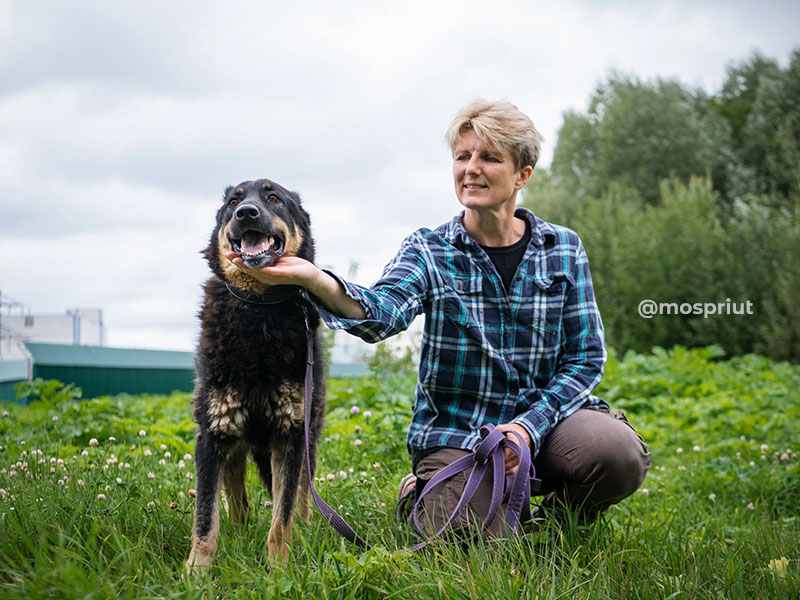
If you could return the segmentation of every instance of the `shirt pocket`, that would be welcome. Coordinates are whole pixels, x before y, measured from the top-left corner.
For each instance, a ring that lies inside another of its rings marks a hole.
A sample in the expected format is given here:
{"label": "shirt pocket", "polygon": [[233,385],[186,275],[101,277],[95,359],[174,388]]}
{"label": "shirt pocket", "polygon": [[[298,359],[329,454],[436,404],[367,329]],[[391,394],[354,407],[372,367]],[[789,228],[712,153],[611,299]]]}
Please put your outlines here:
{"label": "shirt pocket", "polygon": [[460,277],[454,277],[451,285],[448,285],[442,299],[442,312],[446,318],[454,323],[460,328],[479,331],[484,320],[482,299],[483,283],[483,277],[478,275]]}
{"label": "shirt pocket", "polygon": [[546,346],[559,346],[563,319],[563,310],[569,287],[574,283],[571,274],[563,272],[555,272],[534,277],[530,296],[521,311],[521,316],[544,340]]}

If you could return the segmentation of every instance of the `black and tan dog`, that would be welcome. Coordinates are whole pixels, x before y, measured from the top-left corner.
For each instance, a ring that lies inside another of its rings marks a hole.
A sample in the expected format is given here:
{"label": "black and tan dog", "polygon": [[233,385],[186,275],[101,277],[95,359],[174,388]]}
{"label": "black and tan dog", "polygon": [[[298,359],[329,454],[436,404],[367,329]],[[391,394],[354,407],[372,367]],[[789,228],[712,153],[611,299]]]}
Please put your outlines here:
{"label": "black and tan dog", "polygon": [[204,285],[205,299],[199,315],[202,327],[196,361],[197,378],[193,400],[196,431],[196,507],[188,568],[210,565],[215,552],[219,533],[219,506],[220,486],[224,489],[233,523],[243,523],[250,512],[244,480],[248,455],[252,455],[260,476],[273,498],[272,518],[267,543],[270,560],[287,559],[295,505],[301,515],[311,517],[311,501],[305,476],[303,419],[307,340],[306,316],[313,335],[314,359],[314,393],[309,444],[312,473],[316,465],[316,449],[324,415],[325,393],[321,344],[316,332],[320,320],[316,311],[305,303],[297,287],[264,285],[233,264],[224,254],[233,251],[241,255],[246,266],[258,268],[271,264],[283,256],[297,256],[314,261],[314,249],[309,218],[297,195],[270,180],[248,181],[226,190],[210,242],[204,253],[214,275]]}

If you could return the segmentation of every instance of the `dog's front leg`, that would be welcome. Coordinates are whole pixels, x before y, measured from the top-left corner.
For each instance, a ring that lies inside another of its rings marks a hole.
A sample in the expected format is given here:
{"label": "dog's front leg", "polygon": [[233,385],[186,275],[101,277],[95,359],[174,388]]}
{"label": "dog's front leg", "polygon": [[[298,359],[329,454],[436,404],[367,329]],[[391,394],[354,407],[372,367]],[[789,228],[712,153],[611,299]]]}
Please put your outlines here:
{"label": "dog's front leg", "polygon": [[289,443],[280,448],[273,448],[272,461],[273,487],[273,510],[270,530],[268,536],[268,548],[269,558],[271,563],[279,557],[284,562],[288,561],[292,522],[295,509],[303,459],[303,437],[302,430]]}
{"label": "dog's front leg", "polygon": [[195,453],[196,475],[196,499],[192,538],[192,548],[186,564],[187,569],[190,573],[195,569],[210,566],[216,550],[219,533],[219,506],[220,474],[225,455],[220,453],[215,446],[212,434],[207,431],[201,431],[197,437]]}

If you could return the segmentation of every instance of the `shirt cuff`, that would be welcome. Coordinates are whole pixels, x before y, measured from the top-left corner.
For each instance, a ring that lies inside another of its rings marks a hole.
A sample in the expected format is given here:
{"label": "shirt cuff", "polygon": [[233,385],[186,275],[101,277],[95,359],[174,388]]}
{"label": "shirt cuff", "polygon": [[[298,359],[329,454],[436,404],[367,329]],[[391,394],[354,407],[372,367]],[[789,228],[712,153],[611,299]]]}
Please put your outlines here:
{"label": "shirt cuff", "polygon": [[315,295],[309,293],[309,298],[313,306],[316,308],[324,322],[330,329],[339,330],[350,330],[373,320],[368,302],[365,302],[365,297],[357,285],[348,282],[333,272],[323,268],[322,271],[331,276],[342,285],[347,296],[355,300],[361,304],[366,314],[366,319],[355,319],[345,318],[335,314],[328,310]]}
{"label": "shirt cuff", "polygon": [[532,459],[537,456],[546,437],[553,428],[553,422],[546,414],[535,409],[532,409],[515,417],[511,422],[520,425],[527,431],[531,438],[531,449]]}

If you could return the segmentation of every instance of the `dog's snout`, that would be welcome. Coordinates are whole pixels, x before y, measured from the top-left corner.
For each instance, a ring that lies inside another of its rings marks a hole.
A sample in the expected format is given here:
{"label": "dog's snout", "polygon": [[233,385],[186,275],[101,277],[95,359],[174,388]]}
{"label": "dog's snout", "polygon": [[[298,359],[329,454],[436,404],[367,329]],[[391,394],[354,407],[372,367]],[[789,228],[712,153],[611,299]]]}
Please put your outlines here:
{"label": "dog's snout", "polygon": [[260,215],[259,209],[257,206],[250,204],[244,204],[237,207],[235,211],[235,217],[240,220],[257,219]]}

